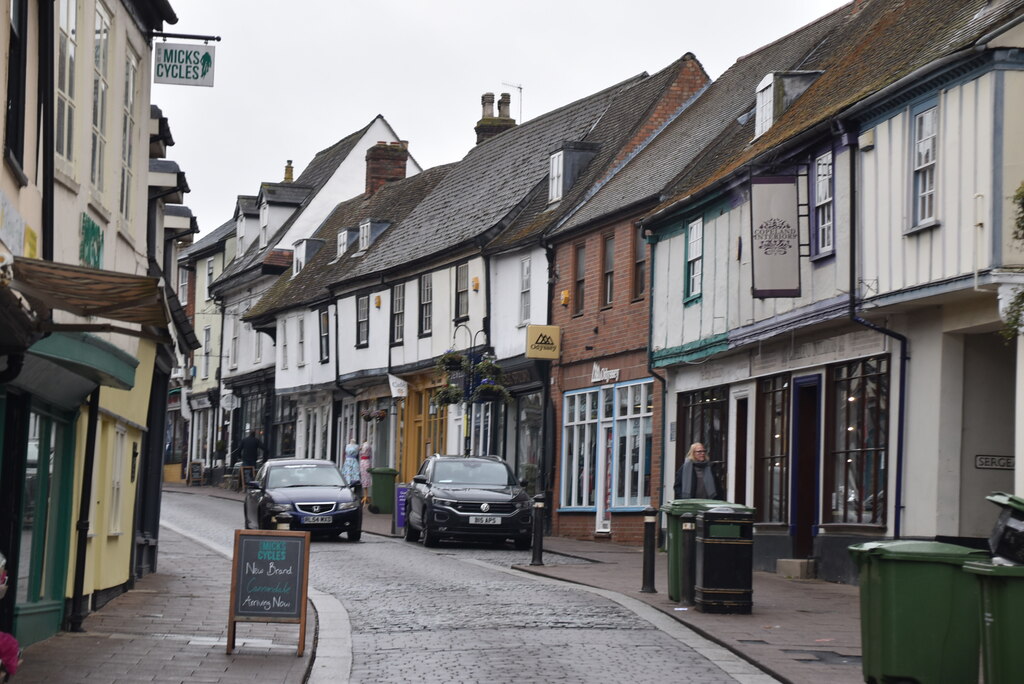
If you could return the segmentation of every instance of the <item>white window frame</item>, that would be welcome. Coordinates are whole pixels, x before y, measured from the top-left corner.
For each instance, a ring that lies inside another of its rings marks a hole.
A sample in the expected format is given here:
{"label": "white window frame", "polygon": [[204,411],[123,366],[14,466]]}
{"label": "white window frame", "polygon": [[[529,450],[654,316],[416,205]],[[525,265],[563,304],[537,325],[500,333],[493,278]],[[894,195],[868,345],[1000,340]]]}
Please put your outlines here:
{"label": "white window frame", "polygon": [[521,325],[529,324],[531,313],[531,257],[527,256],[520,260],[519,321]]}
{"label": "white window frame", "polygon": [[262,361],[262,333],[250,325],[249,328],[251,330],[254,339],[253,350],[254,361],[258,363]]}
{"label": "white window frame", "polygon": [[202,378],[207,379],[210,374],[210,361],[212,353],[212,331],[210,326],[204,326],[203,343],[203,359]]}
{"label": "white window frame", "polygon": [[109,91],[109,57],[111,37],[111,24],[110,13],[101,2],[97,2],[95,9],[94,38],[95,43],[93,65],[92,131],[90,165],[90,179],[94,187],[101,193],[104,189],[105,176],[104,172],[106,141],[107,100]]}
{"label": "white window frame", "polygon": [[774,76],[771,74],[767,74],[758,86],[756,92],[755,119],[755,139],[759,137],[769,130],[773,123],[774,111]]}
{"label": "white window frame", "polygon": [[77,66],[77,45],[76,38],[79,33],[77,25],[78,19],[78,0],[60,0],[57,12],[59,30],[58,35],[56,75],[56,89],[57,97],[55,117],[55,152],[57,156],[69,162],[73,162],[75,158],[74,151],[75,139],[74,135],[75,109],[75,73]]}
{"label": "white window frame", "polygon": [[356,333],[355,346],[360,347],[368,346],[369,340],[369,295],[361,295],[356,297]]}
{"label": "white window frame", "polygon": [[321,363],[325,363],[330,361],[330,314],[328,309],[323,309],[318,312],[319,330],[319,354]]}
{"label": "white window frame", "polygon": [[139,77],[139,57],[129,48],[125,57],[124,95],[122,102],[122,113],[123,117],[120,200],[119,204],[121,215],[126,218],[132,218],[133,207],[134,161],[134,147],[136,132],[136,105],[138,99]]}
{"label": "white window frame", "polygon": [[304,246],[303,242],[295,247],[293,254],[293,272],[292,277],[298,274],[304,266],[304,262],[302,257]]}
{"label": "white window frame", "polygon": [[188,299],[189,273],[189,269],[184,267],[179,267],[178,272],[178,297],[181,304],[186,306]]}
{"label": "white window frame", "polygon": [[342,230],[338,232],[336,239],[336,258],[341,258],[344,254],[347,248],[347,243],[348,231]]}
{"label": "white window frame", "polygon": [[816,255],[827,254],[833,252],[834,228],[834,206],[833,197],[834,165],[833,152],[829,150],[815,159],[815,222],[817,238]]}
{"label": "white window frame", "polygon": [[127,443],[126,427],[117,424],[114,433],[114,442],[111,455],[109,475],[110,479],[107,531],[108,535],[118,535],[122,533],[121,519],[122,513],[122,484],[126,459],[125,454]]}
{"label": "white window frame", "polygon": [[563,195],[564,173],[564,151],[558,151],[551,154],[549,160],[549,203],[559,201]]}
{"label": "white window frame", "polygon": [[206,260],[206,272],[205,295],[205,299],[208,301],[212,299],[211,289],[211,285],[214,279],[214,258],[212,256]]}
{"label": "white window frame", "polygon": [[267,201],[263,201],[260,206],[259,211],[259,217],[261,228],[266,228],[269,224],[269,204]]}
{"label": "white window frame", "polygon": [[231,329],[231,338],[229,346],[229,365],[232,369],[237,368],[239,347],[239,331],[242,324],[240,320],[236,318],[230,321]]}
{"label": "white window frame", "polygon": [[463,263],[456,266],[455,283],[454,320],[459,321],[469,318],[469,268],[468,263]]}
{"label": "white window frame", "polygon": [[367,220],[359,224],[359,251],[365,251],[370,246],[371,222]]}
{"label": "white window frame", "polygon": [[687,228],[686,267],[685,297],[688,299],[700,296],[702,292],[703,260],[703,220],[701,216],[690,221]]}
{"label": "white window frame", "polygon": [[938,104],[913,114],[913,137],[913,227],[929,225],[937,221],[937,164],[939,121]]}
{"label": "white window frame", "polygon": [[419,281],[419,334],[422,336],[428,335],[432,333],[432,273],[421,274]]}
{"label": "white window frame", "polygon": [[302,367],[306,362],[305,353],[305,319],[302,315],[297,318],[297,356],[298,354],[297,364]]}
{"label": "white window frame", "polygon": [[288,369],[288,337],[287,333],[288,329],[288,319],[286,318],[281,319],[281,369]]}
{"label": "white window frame", "polygon": [[240,255],[244,254],[245,248],[244,215],[240,214],[236,219],[236,237],[238,245],[237,253]]}
{"label": "white window frame", "polygon": [[593,508],[600,493],[594,490],[593,498],[586,484],[597,480],[595,456],[599,445],[600,407],[600,388],[595,388],[566,394],[563,398],[563,417],[562,466],[560,504],[562,508]]}
{"label": "white window frame", "polygon": [[259,243],[260,249],[266,248],[268,244],[268,225],[261,225],[260,228],[259,239]]}
{"label": "white window frame", "polygon": [[[644,507],[650,503],[650,496],[642,493],[644,478],[650,474],[646,471],[645,449],[647,445],[645,438],[649,437],[653,446],[653,380],[645,380],[636,382],[618,384],[614,387],[615,437],[612,459],[613,466],[611,476],[611,509]],[[649,486],[653,489],[656,485],[652,482]],[[650,455],[653,459],[653,447]]]}
{"label": "white window frame", "polygon": [[404,343],[405,311],[405,283],[399,283],[392,286],[391,297],[391,343],[395,345]]}

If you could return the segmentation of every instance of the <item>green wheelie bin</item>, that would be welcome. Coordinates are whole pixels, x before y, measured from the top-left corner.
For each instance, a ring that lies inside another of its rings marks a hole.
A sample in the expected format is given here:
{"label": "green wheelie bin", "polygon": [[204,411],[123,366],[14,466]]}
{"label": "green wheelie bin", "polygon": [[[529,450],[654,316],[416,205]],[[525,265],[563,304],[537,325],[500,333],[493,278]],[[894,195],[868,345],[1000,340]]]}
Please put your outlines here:
{"label": "green wheelie bin", "polygon": [[966,561],[987,559],[987,552],[951,544],[926,541],[894,540],[853,545],[849,550],[859,568],[863,671],[865,681],[874,684],[897,681],[907,681],[925,684],[976,682],[978,677],[980,640],[979,619],[980,594],[976,580],[962,570]]}
{"label": "green wheelie bin", "polygon": [[667,522],[668,582],[669,599],[688,605],[694,605],[696,542],[696,516],[700,511],[729,504],[725,501],[701,499],[679,499],[666,502],[659,509],[666,514]]}
{"label": "green wheelie bin", "polygon": [[372,513],[392,514],[394,509],[393,502],[395,489],[394,484],[399,471],[393,468],[385,467],[376,467],[368,469],[371,475],[371,485],[370,490],[371,503],[369,508]]}
{"label": "green wheelie bin", "polygon": [[1024,566],[971,561],[964,564],[963,569],[968,573],[976,575],[980,585],[981,601],[980,617],[982,664],[986,684],[1006,684],[1024,682],[1024,650],[1021,646],[1021,637],[1024,633]]}

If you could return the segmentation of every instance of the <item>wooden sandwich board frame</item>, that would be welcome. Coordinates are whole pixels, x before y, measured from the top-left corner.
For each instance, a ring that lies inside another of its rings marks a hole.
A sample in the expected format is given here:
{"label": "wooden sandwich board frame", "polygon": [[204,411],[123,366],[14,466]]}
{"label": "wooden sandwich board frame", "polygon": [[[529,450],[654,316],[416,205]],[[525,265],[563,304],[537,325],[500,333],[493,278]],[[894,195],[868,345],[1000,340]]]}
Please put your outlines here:
{"label": "wooden sandwich board frame", "polygon": [[[235,530],[227,642],[227,654],[231,655],[235,647],[236,622],[270,622],[299,624],[297,656],[302,656],[304,651],[306,625],[310,536],[308,532],[281,530]],[[294,586],[289,586],[287,593],[295,599],[287,606],[279,605],[274,594],[284,593],[279,583],[289,580],[299,582]],[[268,594],[265,598],[253,599],[254,586],[257,594]],[[258,581],[266,581],[265,585],[253,584],[254,577]],[[274,561],[286,561],[286,565],[274,565]],[[254,549],[256,558],[250,562]],[[266,567],[262,567],[260,561],[266,561]]]}

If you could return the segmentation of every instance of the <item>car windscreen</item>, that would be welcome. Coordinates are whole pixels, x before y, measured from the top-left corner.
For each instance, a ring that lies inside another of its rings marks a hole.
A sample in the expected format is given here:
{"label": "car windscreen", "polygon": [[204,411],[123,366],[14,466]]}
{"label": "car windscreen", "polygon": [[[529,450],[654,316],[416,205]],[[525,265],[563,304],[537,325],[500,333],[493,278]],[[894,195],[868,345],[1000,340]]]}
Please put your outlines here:
{"label": "car windscreen", "polygon": [[440,484],[450,484],[504,487],[513,484],[508,468],[503,463],[497,462],[475,461],[441,461],[434,465],[433,482]]}
{"label": "car windscreen", "polygon": [[345,486],[345,482],[337,467],[332,464],[301,464],[277,466],[269,470],[267,478],[267,488],[275,488],[305,486]]}

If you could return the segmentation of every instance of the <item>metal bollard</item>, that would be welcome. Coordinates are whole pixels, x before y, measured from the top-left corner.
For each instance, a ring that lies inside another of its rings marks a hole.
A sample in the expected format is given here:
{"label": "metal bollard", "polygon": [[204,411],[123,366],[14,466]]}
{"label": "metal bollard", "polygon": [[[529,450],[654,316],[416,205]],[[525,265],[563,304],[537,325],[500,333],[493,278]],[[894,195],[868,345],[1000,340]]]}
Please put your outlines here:
{"label": "metal bollard", "polygon": [[544,501],[544,494],[538,494],[533,497],[533,526],[532,555],[531,566],[543,566],[543,533],[544,521],[543,517]]}
{"label": "metal bollard", "polygon": [[648,506],[644,511],[644,537],[643,560],[643,585],[639,592],[643,593],[657,593],[655,587],[655,544],[657,512],[653,507]]}

